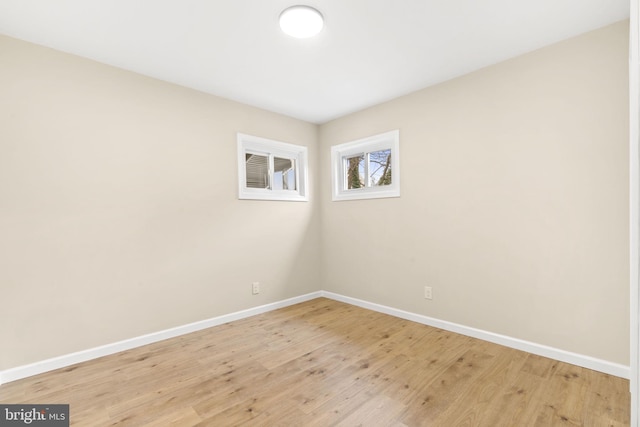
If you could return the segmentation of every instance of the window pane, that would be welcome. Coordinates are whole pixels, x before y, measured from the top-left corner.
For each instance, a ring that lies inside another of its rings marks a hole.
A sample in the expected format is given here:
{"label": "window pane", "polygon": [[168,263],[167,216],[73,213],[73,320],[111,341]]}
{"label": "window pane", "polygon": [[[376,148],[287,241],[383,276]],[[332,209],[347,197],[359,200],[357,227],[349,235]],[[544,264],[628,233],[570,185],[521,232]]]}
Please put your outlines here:
{"label": "window pane", "polygon": [[255,154],[245,153],[246,169],[246,184],[247,188],[259,188],[268,189],[270,188],[269,181],[269,160],[268,156]]}
{"label": "window pane", "polygon": [[308,185],[307,181],[308,155],[307,147],[244,134],[237,133],[237,164],[238,178],[237,183],[239,199],[256,200],[271,200],[308,201]]}
{"label": "window pane", "polygon": [[365,138],[331,146],[332,196],[333,201],[400,197],[400,184],[401,178],[399,157],[399,130],[394,130]]}
{"label": "window pane", "polygon": [[387,185],[391,185],[392,181],[391,156],[391,152],[390,148],[385,150],[377,151],[369,153],[369,184],[371,187]]}
{"label": "window pane", "polygon": [[295,162],[293,159],[289,159],[274,157],[274,175],[273,190],[289,190],[296,191],[295,166]]}
{"label": "window pane", "polygon": [[346,185],[346,189],[354,189],[361,188],[365,186],[365,180],[364,182],[365,174],[364,169],[365,161],[364,163],[365,158],[363,154],[358,156],[350,157],[344,157],[346,177],[345,181]]}

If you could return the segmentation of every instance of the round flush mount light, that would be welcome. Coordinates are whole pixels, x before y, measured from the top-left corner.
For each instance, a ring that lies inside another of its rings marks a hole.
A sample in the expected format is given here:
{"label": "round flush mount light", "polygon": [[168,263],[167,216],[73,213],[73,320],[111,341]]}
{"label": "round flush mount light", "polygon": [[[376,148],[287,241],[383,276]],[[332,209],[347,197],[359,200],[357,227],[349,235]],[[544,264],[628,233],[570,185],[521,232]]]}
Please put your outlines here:
{"label": "round flush mount light", "polygon": [[302,5],[298,5],[287,8],[281,13],[279,21],[282,31],[288,35],[298,38],[308,38],[316,35],[323,29],[323,16],[319,11],[311,7]]}

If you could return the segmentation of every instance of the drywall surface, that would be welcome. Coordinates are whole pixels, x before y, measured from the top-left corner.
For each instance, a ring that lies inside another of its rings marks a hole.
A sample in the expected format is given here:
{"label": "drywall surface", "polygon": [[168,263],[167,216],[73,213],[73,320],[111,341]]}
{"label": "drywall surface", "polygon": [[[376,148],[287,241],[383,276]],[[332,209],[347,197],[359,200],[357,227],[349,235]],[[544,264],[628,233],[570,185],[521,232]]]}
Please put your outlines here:
{"label": "drywall surface", "polygon": [[[628,22],[618,23],[322,125],[320,129],[322,188],[322,271],[325,290],[617,363],[629,365],[628,132]],[[400,129],[401,198],[331,202],[330,146],[395,129]],[[424,300],[424,285],[433,287],[433,300]]]}
{"label": "drywall surface", "polygon": [[[0,37],[0,289],[2,293],[0,370],[151,333],[322,289],[381,304],[618,363],[628,365],[628,153],[627,23],[619,23],[325,124],[316,126],[6,37]],[[238,201],[237,196],[236,132],[309,146],[310,202]],[[400,128],[401,198],[331,203],[330,145]],[[261,294],[251,296],[252,281],[261,281]],[[423,286],[433,287],[433,300],[424,300]]]}
{"label": "drywall surface", "polygon": [[[1,335],[0,370],[106,344],[319,290],[319,223],[316,216],[317,126],[6,37],[0,37],[0,248]],[[311,193],[310,202],[238,201],[237,196],[236,132],[309,146]],[[261,294],[251,295],[251,282],[261,281]]]}

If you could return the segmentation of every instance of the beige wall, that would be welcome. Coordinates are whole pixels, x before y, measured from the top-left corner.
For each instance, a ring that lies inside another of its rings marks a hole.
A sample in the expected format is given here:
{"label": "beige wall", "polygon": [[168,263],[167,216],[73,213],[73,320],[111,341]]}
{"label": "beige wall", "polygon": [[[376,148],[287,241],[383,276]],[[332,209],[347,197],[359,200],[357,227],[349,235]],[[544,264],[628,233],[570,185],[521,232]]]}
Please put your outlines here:
{"label": "beige wall", "polygon": [[[322,289],[623,364],[628,364],[628,307],[627,24],[620,23],[331,122],[320,127],[5,37],[0,37],[0,312],[0,370],[105,344]],[[237,201],[236,131],[309,146],[311,190],[310,203]],[[329,146],[398,128],[401,132],[402,198],[331,203]],[[262,281],[262,294],[252,297],[249,283]],[[424,285],[433,286],[434,301],[422,299]]]}
{"label": "beige wall", "polygon": [[[319,237],[313,187],[310,202],[237,201],[236,131],[309,146],[311,183],[317,172],[316,126],[16,40],[0,36],[0,328],[0,370],[156,331],[319,290]],[[262,281],[262,294],[251,296],[251,281]]]}
{"label": "beige wall", "polygon": [[[628,197],[628,23],[619,23],[499,64],[323,125],[320,130],[322,195],[323,289],[397,308],[626,365],[629,361]],[[400,132],[402,196],[396,199],[330,202],[330,146],[397,128]],[[433,301],[423,299],[423,286],[433,286]]]}

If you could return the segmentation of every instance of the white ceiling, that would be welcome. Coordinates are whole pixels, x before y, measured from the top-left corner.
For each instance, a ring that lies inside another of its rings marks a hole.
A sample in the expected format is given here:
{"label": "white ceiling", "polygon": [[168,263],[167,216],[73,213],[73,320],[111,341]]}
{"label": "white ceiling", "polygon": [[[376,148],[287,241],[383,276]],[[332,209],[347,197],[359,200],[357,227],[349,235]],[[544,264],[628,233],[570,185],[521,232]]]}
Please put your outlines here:
{"label": "white ceiling", "polygon": [[[134,0],[0,0],[0,33],[75,54],[146,75],[315,123],[320,123],[449,79],[552,43],[629,17],[629,0]],[[321,11],[325,17],[325,28],[316,38],[300,40],[288,37],[279,31],[278,18],[281,11],[294,4],[307,4]]]}

